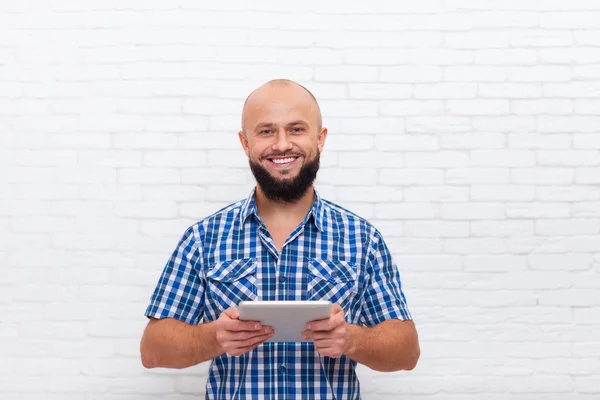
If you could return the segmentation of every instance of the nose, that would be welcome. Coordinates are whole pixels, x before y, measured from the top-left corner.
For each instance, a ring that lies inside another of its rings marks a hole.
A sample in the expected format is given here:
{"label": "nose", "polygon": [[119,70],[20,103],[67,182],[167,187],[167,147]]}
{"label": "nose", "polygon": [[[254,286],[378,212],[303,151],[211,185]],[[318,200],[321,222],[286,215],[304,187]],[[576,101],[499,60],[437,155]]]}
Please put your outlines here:
{"label": "nose", "polygon": [[273,150],[277,151],[281,153],[284,153],[292,149],[292,142],[290,141],[286,131],[284,130],[280,130],[275,137],[275,140],[273,144]]}

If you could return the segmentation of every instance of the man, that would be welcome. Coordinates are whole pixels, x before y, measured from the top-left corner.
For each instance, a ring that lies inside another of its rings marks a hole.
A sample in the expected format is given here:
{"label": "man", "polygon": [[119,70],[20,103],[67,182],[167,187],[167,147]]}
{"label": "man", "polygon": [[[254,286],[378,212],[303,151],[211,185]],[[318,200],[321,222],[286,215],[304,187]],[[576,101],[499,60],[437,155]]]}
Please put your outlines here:
{"label": "man", "polygon": [[[380,233],[366,221],[339,206],[321,198],[313,187],[327,133],[322,125],[321,112],[313,95],[306,88],[287,80],[275,80],[262,85],[247,98],[242,114],[242,129],[238,135],[258,184],[249,198],[229,206],[188,228],[165,268],[145,313],[150,320],[141,341],[142,364],[146,367],[184,368],[212,359],[205,396],[211,399],[360,399],[359,383],[354,371],[357,362],[379,371],[409,370],[415,367],[420,353],[417,335],[401,289],[400,276]],[[239,320],[236,305],[245,300],[330,300],[334,305],[330,318],[308,324],[303,335],[312,341],[298,343],[264,343],[275,332],[257,323]]]}

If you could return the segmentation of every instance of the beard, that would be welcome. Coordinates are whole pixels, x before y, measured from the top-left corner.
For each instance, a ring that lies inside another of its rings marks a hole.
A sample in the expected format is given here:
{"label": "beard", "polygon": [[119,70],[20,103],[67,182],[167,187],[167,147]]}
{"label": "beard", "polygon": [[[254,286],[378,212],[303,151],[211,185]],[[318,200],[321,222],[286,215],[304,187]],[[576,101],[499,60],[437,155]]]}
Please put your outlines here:
{"label": "beard", "polygon": [[249,162],[251,170],[258,184],[265,195],[268,199],[275,202],[296,203],[308,190],[312,185],[316,177],[320,164],[320,153],[318,152],[314,159],[307,162],[302,166],[296,178],[280,180],[272,176],[270,172],[259,163],[251,160]]}

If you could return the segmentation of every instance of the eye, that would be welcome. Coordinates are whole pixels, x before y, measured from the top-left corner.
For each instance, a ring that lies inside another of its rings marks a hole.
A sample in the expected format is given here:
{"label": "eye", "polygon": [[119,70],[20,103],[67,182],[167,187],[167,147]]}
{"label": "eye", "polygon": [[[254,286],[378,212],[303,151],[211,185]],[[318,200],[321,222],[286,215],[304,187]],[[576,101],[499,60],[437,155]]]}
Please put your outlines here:
{"label": "eye", "polygon": [[293,129],[292,127],[292,132],[295,133],[300,133],[304,131],[304,128],[300,127],[294,127]]}
{"label": "eye", "polygon": [[264,135],[272,134],[270,133],[273,131],[266,129],[264,130],[259,131],[259,134]]}

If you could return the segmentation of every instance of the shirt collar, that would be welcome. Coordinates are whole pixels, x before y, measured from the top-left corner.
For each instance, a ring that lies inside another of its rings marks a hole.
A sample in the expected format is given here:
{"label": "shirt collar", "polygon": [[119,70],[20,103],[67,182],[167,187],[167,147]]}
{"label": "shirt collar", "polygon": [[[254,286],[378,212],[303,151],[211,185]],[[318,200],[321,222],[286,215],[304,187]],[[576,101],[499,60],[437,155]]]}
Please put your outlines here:
{"label": "shirt collar", "polygon": [[[312,218],[316,227],[319,231],[323,231],[324,213],[323,201],[317,190],[315,188],[315,196],[314,201],[303,223],[304,225]],[[254,188],[247,199],[242,204],[240,215],[240,221],[242,226],[251,215],[255,215],[258,220],[258,213],[255,200],[255,192],[256,188]]]}

